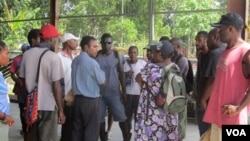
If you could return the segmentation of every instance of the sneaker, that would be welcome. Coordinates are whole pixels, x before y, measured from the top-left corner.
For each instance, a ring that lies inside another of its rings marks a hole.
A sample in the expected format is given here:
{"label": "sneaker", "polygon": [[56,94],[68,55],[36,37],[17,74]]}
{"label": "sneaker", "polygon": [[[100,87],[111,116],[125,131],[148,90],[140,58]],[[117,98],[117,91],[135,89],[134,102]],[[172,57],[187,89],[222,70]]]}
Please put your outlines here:
{"label": "sneaker", "polygon": [[110,139],[111,139],[111,131],[107,131],[107,138]]}

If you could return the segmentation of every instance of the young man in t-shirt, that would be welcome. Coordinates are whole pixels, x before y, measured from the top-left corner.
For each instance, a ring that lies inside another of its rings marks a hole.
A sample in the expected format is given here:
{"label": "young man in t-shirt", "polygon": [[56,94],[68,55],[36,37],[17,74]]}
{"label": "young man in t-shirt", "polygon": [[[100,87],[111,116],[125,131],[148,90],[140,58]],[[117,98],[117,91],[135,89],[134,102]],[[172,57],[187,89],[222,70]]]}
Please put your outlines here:
{"label": "young man in t-shirt", "polygon": [[[119,123],[120,128],[122,132],[123,138],[124,141],[129,141],[131,137],[131,134],[128,128],[128,124],[124,106],[123,102],[127,101],[126,100],[126,96],[125,81],[125,76],[123,70],[123,63],[122,56],[119,54],[114,50],[112,50],[113,40],[111,35],[107,33],[106,33],[102,35],[101,39],[101,43],[102,49],[98,54],[96,58],[96,60],[99,64],[101,68],[105,73],[107,82],[105,86],[101,86],[100,89],[100,93],[102,97],[101,100],[101,116],[100,135],[101,141],[106,141],[107,139],[107,134],[105,128],[105,119],[107,108],[109,108],[109,109],[112,114],[114,121],[118,121]],[[120,87],[122,89],[122,93],[120,89]]]}
{"label": "young man in t-shirt", "polygon": [[207,107],[204,116],[203,121],[211,124],[211,133],[209,137],[212,141],[222,141],[222,125],[239,125],[248,124],[248,109],[250,102],[250,93],[249,89],[250,79],[250,73],[249,69],[250,63],[250,45],[245,41],[241,38],[241,33],[244,27],[244,22],[242,18],[239,14],[235,13],[228,13],[223,15],[218,23],[212,24],[212,26],[220,29],[219,34],[221,41],[227,44],[227,46],[220,56],[216,69],[215,79],[212,88],[211,93]]}
{"label": "young man in t-shirt", "polygon": [[128,50],[129,59],[124,63],[124,70],[126,78],[126,98],[125,109],[130,132],[132,128],[132,120],[134,115],[134,120],[136,120],[137,109],[140,96],[140,91],[141,89],[139,85],[135,80],[136,75],[144,68],[147,62],[138,58],[138,48],[135,46],[131,46]]}

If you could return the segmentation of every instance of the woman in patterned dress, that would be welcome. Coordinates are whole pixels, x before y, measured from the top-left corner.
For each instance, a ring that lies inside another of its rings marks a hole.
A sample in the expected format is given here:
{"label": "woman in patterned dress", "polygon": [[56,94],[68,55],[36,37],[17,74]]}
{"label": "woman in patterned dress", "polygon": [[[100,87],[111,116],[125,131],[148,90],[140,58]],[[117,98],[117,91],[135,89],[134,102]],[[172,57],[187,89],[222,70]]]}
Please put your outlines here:
{"label": "woman in patterned dress", "polygon": [[152,54],[153,58],[152,63],[148,63],[138,76],[136,77],[137,82],[141,84],[142,88],[137,112],[137,121],[135,121],[135,141],[178,141],[178,133],[177,129],[178,121],[178,114],[170,114],[169,112],[162,109],[155,104],[155,97],[159,92],[162,81],[163,80],[161,76],[162,68],[167,65],[171,63],[171,57],[175,48],[167,41],[162,41],[155,45],[150,47]]}

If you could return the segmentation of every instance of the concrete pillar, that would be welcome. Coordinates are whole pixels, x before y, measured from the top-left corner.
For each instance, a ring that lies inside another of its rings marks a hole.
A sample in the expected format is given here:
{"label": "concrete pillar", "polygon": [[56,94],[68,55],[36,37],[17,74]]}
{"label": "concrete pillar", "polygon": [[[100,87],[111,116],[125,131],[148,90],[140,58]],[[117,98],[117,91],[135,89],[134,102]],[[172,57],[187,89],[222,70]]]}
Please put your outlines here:
{"label": "concrete pillar", "polygon": [[[249,0],[227,0],[227,12],[235,12],[241,15],[245,22],[245,25],[249,24],[248,23],[248,14]],[[242,38],[247,41],[248,37],[248,32],[246,28],[245,27],[242,33]]]}

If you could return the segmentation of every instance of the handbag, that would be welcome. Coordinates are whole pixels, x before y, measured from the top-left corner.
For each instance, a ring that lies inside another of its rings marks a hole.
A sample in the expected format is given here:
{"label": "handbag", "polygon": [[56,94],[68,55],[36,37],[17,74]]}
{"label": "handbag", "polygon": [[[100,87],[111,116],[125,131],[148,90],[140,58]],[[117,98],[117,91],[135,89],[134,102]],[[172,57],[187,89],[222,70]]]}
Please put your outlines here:
{"label": "handbag", "polygon": [[42,57],[49,49],[48,49],[44,51],[41,55],[39,59],[38,65],[37,68],[36,81],[36,85],[31,92],[27,95],[26,102],[25,120],[26,120],[27,127],[26,129],[28,133],[29,128],[37,121],[38,117],[38,89],[37,85],[39,76],[40,68],[41,59]]}

